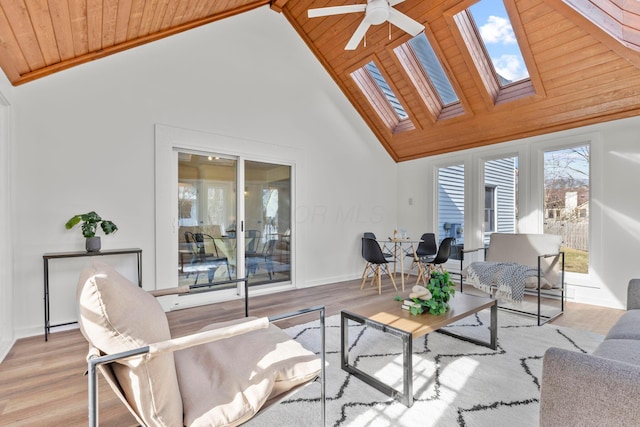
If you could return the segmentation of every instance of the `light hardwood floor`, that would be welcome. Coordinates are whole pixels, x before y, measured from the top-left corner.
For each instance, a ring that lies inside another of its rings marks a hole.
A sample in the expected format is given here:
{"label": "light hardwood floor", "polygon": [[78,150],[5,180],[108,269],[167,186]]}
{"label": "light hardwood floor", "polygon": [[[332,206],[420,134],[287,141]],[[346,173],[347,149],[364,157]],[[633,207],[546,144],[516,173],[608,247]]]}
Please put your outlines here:
{"label": "light hardwood floor", "polygon": [[[87,344],[78,330],[51,333],[47,343],[42,336],[20,339],[0,365],[0,426],[76,426],[87,425],[87,380],[85,375]],[[250,299],[251,315],[264,316],[287,312],[315,305],[325,305],[327,317],[338,313],[343,309],[369,302],[394,297],[395,293],[389,281],[384,281],[382,295],[378,295],[377,290],[368,286],[360,290],[360,280],[355,280],[252,298]],[[193,332],[210,323],[241,317],[244,313],[243,301],[234,301],[176,311],[167,314],[173,336],[179,336]],[[554,324],[605,334],[624,311],[568,302],[565,313],[553,322]],[[120,426],[135,425],[135,421],[100,377],[100,418],[102,426]],[[280,321],[279,326],[284,327],[317,319],[317,315],[310,315],[291,321]]]}

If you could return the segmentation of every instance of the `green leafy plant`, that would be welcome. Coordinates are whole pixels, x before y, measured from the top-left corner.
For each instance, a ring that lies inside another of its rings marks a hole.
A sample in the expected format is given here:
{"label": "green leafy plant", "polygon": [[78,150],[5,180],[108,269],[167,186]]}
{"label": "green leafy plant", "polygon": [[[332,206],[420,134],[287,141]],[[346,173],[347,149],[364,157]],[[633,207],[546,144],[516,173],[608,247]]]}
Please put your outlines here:
{"label": "green leafy plant", "polygon": [[107,235],[116,232],[119,228],[111,221],[102,219],[96,212],[92,211],[88,213],[76,215],[69,219],[65,225],[65,229],[70,229],[82,221],[81,227],[83,236],[86,238],[94,237],[99,224],[103,232]]}
{"label": "green leafy plant", "polygon": [[418,315],[428,311],[431,315],[440,315],[445,313],[448,308],[448,303],[451,297],[455,292],[455,283],[451,280],[448,272],[443,272],[433,271],[426,288],[431,294],[431,298],[425,299],[415,297],[411,299],[418,305],[410,307],[410,311],[412,315]]}

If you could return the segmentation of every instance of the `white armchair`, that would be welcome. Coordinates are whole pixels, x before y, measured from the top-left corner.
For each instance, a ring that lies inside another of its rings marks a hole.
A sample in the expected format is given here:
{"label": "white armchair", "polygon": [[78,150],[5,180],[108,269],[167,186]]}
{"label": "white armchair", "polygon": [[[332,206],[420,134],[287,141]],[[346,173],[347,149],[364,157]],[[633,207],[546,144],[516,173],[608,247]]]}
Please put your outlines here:
{"label": "white armchair", "polygon": [[92,266],[82,271],[78,287],[79,321],[81,331],[91,346],[88,358],[89,376],[89,423],[92,427],[98,423],[96,383],[99,369],[109,384],[142,426],[234,426],[245,422],[267,407],[315,380],[320,380],[323,423],[325,410],[324,359],[324,307],[315,307],[280,316],[275,320],[317,311],[320,315],[322,348],[320,356],[306,349],[265,318],[246,318],[210,325],[197,333],[183,337],[171,338],[165,313],[154,297],[125,278],[107,265],[94,261]]}

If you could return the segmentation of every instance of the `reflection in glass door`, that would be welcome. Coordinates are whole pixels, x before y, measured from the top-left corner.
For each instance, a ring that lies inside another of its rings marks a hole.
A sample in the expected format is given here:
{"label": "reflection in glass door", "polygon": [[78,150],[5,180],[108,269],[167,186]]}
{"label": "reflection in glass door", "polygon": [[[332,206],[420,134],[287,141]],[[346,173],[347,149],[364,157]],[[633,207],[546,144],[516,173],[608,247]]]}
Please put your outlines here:
{"label": "reflection in glass door", "polygon": [[291,280],[291,167],[282,165],[251,161],[246,161],[244,165],[245,175],[245,226],[244,239],[246,275],[249,279],[250,285],[264,284]]}
{"label": "reflection in glass door", "polygon": [[[237,278],[236,235],[236,191],[237,161],[233,159],[180,152],[178,156],[178,211],[179,231],[178,235],[179,247],[179,285],[204,285],[218,281]],[[220,285],[218,289],[235,288],[235,284]]]}
{"label": "reflection in glass door", "polygon": [[[291,280],[291,166],[249,161],[241,162],[235,158],[179,152],[178,161],[179,285],[197,285],[205,289],[218,290],[235,288],[243,285],[232,283],[220,285],[216,282],[247,277],[251,286]],[[244,188],[244,212],[238,212],[237,206],[240,201],[237,194],[238,188]],[[244,254],[242,262],[238,262],[238,253]],[[244,175],[238,178],[238,170],[244,170]]]}

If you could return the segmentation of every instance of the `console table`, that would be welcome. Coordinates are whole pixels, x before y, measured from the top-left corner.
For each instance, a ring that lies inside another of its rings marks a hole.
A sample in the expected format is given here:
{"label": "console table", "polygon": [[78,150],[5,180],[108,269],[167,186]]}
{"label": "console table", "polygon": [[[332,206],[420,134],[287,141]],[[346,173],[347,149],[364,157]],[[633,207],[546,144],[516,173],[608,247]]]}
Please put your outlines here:
{"label": "console table", "polygon": [[114,255],[133,254],[137,255],[138,286],[142,288],[142,272],[141,268],[142,256],[142,249],[136,248],[129,249],[121,249],[105,250],[93,252],[80,251],[74,252],[44,253],[43,257],[44,265],[44,323],[45,341],[48,341],[48,336],[51,328],[61,326],[77,323],[77,321],[70,322],[52,325],[50,323],[49,286],[49,259],[72,258]]}

